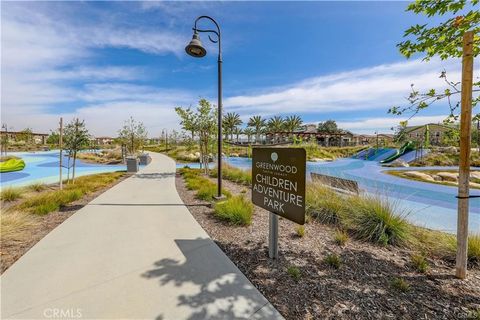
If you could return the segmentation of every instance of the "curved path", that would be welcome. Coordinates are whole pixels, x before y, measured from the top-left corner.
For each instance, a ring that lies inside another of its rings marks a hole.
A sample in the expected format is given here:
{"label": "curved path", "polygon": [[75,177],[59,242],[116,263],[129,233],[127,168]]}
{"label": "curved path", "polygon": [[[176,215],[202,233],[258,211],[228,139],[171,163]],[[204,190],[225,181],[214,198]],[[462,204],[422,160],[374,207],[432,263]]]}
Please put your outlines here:
{"label": "curved path", "polygon": [[4,273],[1,278],[1,319],[20,318],[36,319],[47,318],[122,319],[278,319],[282,317],[217,246],[194,219],[178,195],[175,186],[175,162],[163,155],[152,153],[152,163],[133,176],[123,181],[101,195],[64,222],[45,237]]}

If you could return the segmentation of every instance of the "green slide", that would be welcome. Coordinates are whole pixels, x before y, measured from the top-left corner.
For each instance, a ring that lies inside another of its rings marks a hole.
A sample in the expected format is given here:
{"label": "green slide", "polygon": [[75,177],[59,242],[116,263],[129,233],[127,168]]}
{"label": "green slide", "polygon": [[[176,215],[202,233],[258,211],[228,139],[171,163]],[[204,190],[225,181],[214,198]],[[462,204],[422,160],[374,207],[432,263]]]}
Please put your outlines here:
{"label": "green slide", "polygon": [[2,173],[15,171],[19,171],[24,169],[25,167],[25,162],[21,159],[9,159],[9,160],[2,162],[0,162],[0,172]]}
{"label": "green slide", "polygon": [[415,149],[415,142],[413,141],[408,141],[399,149],[397,149],[396,153],[389,157],[379,162],[382,163],[387,163],[392,161],[398,158],[406,153]]}

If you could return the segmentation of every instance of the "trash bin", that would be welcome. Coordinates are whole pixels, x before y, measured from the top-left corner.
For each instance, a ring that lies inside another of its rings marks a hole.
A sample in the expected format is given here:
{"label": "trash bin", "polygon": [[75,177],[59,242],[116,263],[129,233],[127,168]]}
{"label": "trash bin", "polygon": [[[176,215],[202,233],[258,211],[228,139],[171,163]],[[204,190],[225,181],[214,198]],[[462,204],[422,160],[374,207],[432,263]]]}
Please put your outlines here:
{"label": "trash bin", "polygon": [[146,154],[142,154],[139,156],[140,164],[141,165],[146,165],[150,163],[151,159],[149,155],[145,153]]}
{"label": "trash bin", "polygon": [[139,166],[139,161],[137,157],[127,157],[126,159],[127,169],[127,173],[134,173],[138,172]]}

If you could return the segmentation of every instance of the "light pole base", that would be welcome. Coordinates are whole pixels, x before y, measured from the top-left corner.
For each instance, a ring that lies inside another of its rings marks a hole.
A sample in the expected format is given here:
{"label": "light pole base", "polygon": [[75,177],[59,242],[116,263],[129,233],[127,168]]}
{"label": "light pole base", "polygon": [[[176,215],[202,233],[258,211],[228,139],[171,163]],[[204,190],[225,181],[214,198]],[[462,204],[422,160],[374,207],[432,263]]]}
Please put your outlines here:
{"label": "light pole base", "polygon": [[222,201],[227,199],[228,198],[224,195],[219,196],[221,197],[215,196],[212,198],[216,201]]}

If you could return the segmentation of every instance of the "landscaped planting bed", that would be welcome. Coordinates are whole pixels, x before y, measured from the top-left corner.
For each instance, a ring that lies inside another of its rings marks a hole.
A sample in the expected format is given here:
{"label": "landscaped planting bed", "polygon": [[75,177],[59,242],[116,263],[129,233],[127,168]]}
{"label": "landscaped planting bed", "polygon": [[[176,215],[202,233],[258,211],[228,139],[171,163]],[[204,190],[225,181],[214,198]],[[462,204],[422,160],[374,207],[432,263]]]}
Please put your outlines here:
{"label": "landscaped planting bed", "polygon": [[[268,234],[268,212],[258,207],[254,208],[250,223],[241,226],[218,218],[211,202],[197,199],[196,190],[187,189],[183,177],[178,175],[176,181],[178,192],[194,217],[235,264],[280,312],[288,319],[452,319],[478,317],[480,310],[480,271],[475,261],[471,264],[468,277],[465,281],[454,278],[454,262],[445,258],[433,258],[406,245],[397,245],[391,230],[386,233],[389,237],[372,239],[376,244],[356,238],[362,234],[336,221],[323,221],[318,217],[310,218],[303,228],[285,219],[280,218],[279,231],[279,259],[275,261],[268,258],[267,238]],[[224,188],[230,192],[232,197],[241,195],[250,200],[250,191],[248,186],[224,180]],[[391,227],[401,228],[398,221]],[[414,230],[417,237],[421,231]],[[209,178],[212,183],[216,180]],[[334,207],[330,202],[330,209]]]}

